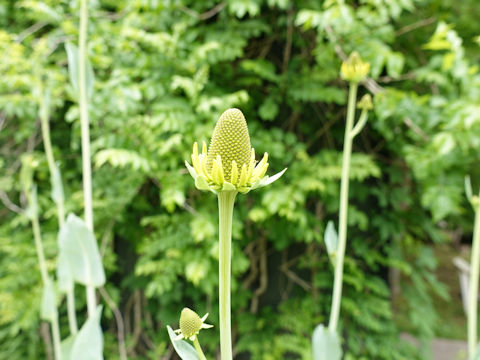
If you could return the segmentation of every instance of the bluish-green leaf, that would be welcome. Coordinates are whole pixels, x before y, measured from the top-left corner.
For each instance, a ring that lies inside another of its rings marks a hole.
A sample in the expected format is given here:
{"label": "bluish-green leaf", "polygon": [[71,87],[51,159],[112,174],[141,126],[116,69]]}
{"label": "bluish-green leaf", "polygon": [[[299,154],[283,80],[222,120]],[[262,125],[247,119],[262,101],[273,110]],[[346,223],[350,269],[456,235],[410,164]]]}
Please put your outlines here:
{"label": "bluish-green leaf", "polygon": [[64,201],[64,194],[63,187],[60,170],[57,162],[54,167],[54,171],[52,175],[51,174],[52,188],[52,197],[53,201],[57,204],[65,202]]}
{"label": "bluish-green leaf", "polygon": [[98,287],[104,285],[105,281],[105,275],[96,239],[93,233],[86,225],[83,220],[73,214],[69,214],[68,218],[59,233],[59,244],[61,255],[65,257],[74,280],[84,285],[88,285]]}
{"label": "bluish-green leaf", "polygon": [[72,271],[71,271],[67,256],[66,257],[66,252],[61,250],[59,253],[57,260],[57,267],[56,271],[58,284],[58,290],[64,294],[72,288],[73,288],[74,282]]}
{"label": "bluish-green leaf", "polygon": [[78,333],[74,341],[71,351],[71,360],[103,360],[103,337],[102,330],[100,326],[100,320],[103,306],[99,305],[96,310],[95,314],[87,319]]}
{"label": "bluish-green leaf", "polygon": [[333,264],[337,252],[338,244],[338,236],[333,221],[329,221],[327,224],[326,231],[325,229],[324,239],[328,254]]}
{"label": "bluish-green leaf", "polygon": [[480,343],[478,344],[477,345],[477,346],[474,358],[472,359],[475,360],[480,360]]}
{"label": "bluish-green leaf", "polygon": [[71,359],[71,355],[73,347],[76,337],[72,335],[70,336],[61,342],[61,349],[62,359],[69,360]]}
{"label": "bluish-green leaf", "polygon": [[[66,49],[68,60],[69,78],[78,100],[79,88],[79,74],[80,76],[79,67],[79,54],[78,47],[71,43],[66,43],[65,47]],[[86,87],[87,97],[90,99],[93,93],[94,75],[92,67],[90,63],[86,57],[85,71],[86,81]]]}
{"label": "bluish-green leaf", "polygon": [[184,340],[175,340],[176,335],[177,336],[173,330],[170,326],[167,326],[167,328],[169,335],[171,341],[174,347],[176,352],[181,359],[184,360],[199,360],[199,358],[193,346],[188,343]]}
{"label": "bluish-green leaf", "polygon": [[342,355],[342,350],[340,346],[340,342],[337,334],[330,331],[321,324],[315,328],[312,338],[313,358],[315,360],[340,360]]}
{"label": "bluish-green leaf", "polygon": [[45,285],[44,283],[42,298],[41,309],[41,319],[49,321],[53,321],[57,314],[56,303],[56,299],[54,285],[53,281],[49,278]]}

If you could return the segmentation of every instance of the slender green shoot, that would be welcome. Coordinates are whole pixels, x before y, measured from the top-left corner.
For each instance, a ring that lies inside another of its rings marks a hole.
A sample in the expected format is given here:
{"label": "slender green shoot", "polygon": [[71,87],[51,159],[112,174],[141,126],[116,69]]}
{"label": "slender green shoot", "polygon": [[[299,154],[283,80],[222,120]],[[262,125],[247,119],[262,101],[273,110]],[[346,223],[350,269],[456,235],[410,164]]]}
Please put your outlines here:
{"label": "slender green shoot", "polygon": [[[59,170],[56,166],[51,143],[49,120],[50,114],[48,101],[49,97],[45,94],[42,86],[41,85],[40,98],[40,115],[42,134],[45,152],[49,169],[51,182],[53,200],[56,203],[59,228],[61,228],[65,221],[65,213],[64,200],[60,174],[59,175]],[[67,292],[67,307],[69,326],[71,334],[74,335],[78,332],[78,328],[75,310],[74,283],[72,285]],[[57,197],[53,195],[59,191],[62,191],[61,195]]]}
{"label": "slender green shoot", "polygon": [[[43,286],[45,287],[48,281],[51,281],[48,277],[48,273],[46,263],[41,235],[39,222],[38,217],[36,211],[32,211],[30,218],[32,225],[32,229],[34,234],[34,238],[36,249],[37,255],[39,262],[40,271],[42,279]],[[55,309],[55,314],[51,321],[53,340],[55,359],[57,360],[61,360],[61,350],[60,346],[61,342],[60,335],[58,319],[58,313]],[[29,206],[36,208],[36,196],[27,195]]]}
{"label": "slender green shoot", "polygon": [[201,360],[206,360],[206,358],[203,352],[198,339],[198,335],[193,342],[195,349],[200,359]]}
{"label": "slender green shoot", "polygon": [[470,202],[475,212],[474,228],[473,233],[471,258],[470,268],[471,266],[470,276],[469,291],[467,320],[468,334],[468,352],[470,360],[474,360],[477,350],[477,336],[478,302],[478,293],[480,269],[480,192],[478,196],[472,194],[470,180],[468,177],[466,180],[466,191]]}
{"label": "slender green shoot", "polygon": [[232,347],[231,324],[231,295],[230,291],[231,269],[231,245],[232,221],[234,204],[237,191],[223,191],[218,193],[219,219],[219,243],[220,247],[219,260],[219,297],[220,319],[220,338],[221,360],[232,360]]}
{"label": "slender green shoot", "polygon": [[[81,0],[80,18],[79,41],[79,101],[81,128],[82,160],[83,180],[84,206],[85,222],[89,229],[93,231],[93,216],[92,193],[91,159],[90,148],[89,120],[88,109],[88,104],[86,82],[86,54],[87,36],[88,14],[87,0]],[[89,317],[94,316],[96,311],[96,303],[95,288],[88,284],[86,288],[88,313]]]}
{"label": "slender green shoot", "polygon": [[347,112],[346,126],[344,140],[342,167],[339,218],[339,238],[336,262],[335,267],[333,295],[330,315],[329,328],[330,332],[336,332],[339,317],[342,292],[344,259],[346,246],[347,232],[347,222],[349,179],[350,165],[353,139],[352,132],[355,114],[355,110],[358,84],[355,82],[351,82],[350,85]]}

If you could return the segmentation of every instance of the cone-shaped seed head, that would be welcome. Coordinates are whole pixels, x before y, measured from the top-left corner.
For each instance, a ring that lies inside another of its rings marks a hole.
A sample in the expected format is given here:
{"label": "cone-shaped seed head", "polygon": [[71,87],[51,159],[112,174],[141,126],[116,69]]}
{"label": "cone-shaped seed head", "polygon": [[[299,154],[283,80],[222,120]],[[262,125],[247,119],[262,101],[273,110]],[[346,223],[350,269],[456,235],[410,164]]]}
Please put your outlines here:
{"label": "cone-shaped seed head", "polygon": [[192,310],[188,308],[184,308],[181,313],[180,320],[180,329],[185,338],[189,338],[199,332],[202,326],[202,321],[200,317]]}
{"label": "cone-shaped seed head", "polygon": [[231,182],[231,173],[232,161],[235,160],[239,174],[243,164],[248,164],[251,156],[251,148],[250,139],[246,122],[244,115],[239,109],[234,108],[226,111],[222,114],[217,123],[213,133],[208,151],[206,164],[208,173],[212,171],[213,161],[219,154],[221,157],[224,175],[226,181]]}

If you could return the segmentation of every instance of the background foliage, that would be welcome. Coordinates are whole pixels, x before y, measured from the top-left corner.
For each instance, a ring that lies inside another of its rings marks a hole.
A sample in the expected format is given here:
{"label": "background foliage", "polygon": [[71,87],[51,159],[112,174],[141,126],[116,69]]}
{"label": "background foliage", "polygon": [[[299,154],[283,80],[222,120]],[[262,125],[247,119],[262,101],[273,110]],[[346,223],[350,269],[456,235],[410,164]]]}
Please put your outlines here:
{"label": "background foliage", "polygon": [[[238,198],[234,222],[233,291],[235,351],[252,359],[311,358],[310,336],[316,323],[327,322],[333,273],[322,240],[327,220],[337,221],[338,198],[347,85],[338,76],[342,56],[356,50],[372,64],[371,78],[363,89],[375,94],[375,113],[353,147],[350,222],[342,306],[342,327],[346,359],[428,359],[428,352],[417,351],[397,337],[405,329],[426,340],[435,335],[439,317],[433,305],[433,294],[447,298],[446,287],[435,279],[436,259],[429,245],[448,240],[452,233],[471,234],[471,214],[462,190],[465,173],[480,178],[480,78],[478,74],[479,37],[475,16],[480,9],[475,0],[368,0],[352,1],[228,0],[224,1],[92,0],[90,14],[88,55],[96,76],[91,107],[95,226],[107,273],[107,291],[119,307],[124,318],[129,356],[133,359],[171,358],[165,326],[175,324],[184,305],[210,314],[210,322],[217,323],[217,220],[214,195],[196,192],[183,164],[194,141],[207,141],[219,115],[228,107],[240,107],[248,119],[253,144],[258,154],[268,150],[272,173],[288,165],[289,171],[275,185]],[[50,271],[56,266],[56,208],[51,200],[48,169],[43,150],[38,112],[42,86],[50,92],[52,139],[64,181],[68,211],[82,214],[79,110],[68,77],[65,43],[77,39],[79,3],[75,0],[1,1],[0,6],[0,153],[0,196],[5,207],[0,209],[0,359],[45,359],[39,319],[40,279],[30,226],[22,210],[26,204],[18,179],[21,155],[29,153],[39,162],[34,176],[38,187],[42,229]],[[115,318],[107,305],[103,317],[106,359],[117,358]],[[201,334],[209,354],[214,354],[218,335],[215,329]],[[392,278],[396,273],[403,298],[397,300]],[[83,289],[78,289],[78,310],[85,309]],[[68,330],[63,303],[62,329]],[[395,319],[400,313],[405,320],[401,328]],[[81,322],[86,311],[79,311]]]}

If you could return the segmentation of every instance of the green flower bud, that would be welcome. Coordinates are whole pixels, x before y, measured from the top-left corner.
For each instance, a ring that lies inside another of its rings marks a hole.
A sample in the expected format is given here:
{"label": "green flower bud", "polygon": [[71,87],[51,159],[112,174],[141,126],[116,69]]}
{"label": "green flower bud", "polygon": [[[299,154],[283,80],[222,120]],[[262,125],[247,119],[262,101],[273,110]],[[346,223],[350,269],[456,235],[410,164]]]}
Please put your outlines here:
{"label": "green flower bud", "polygon": [[343,62],[341,68],[341,74],[342,78],[348,81],[357,83],[363,81],[366,77],[370,69],[370,65],[368,62],[364,62],[360,56],[357,52],[353,52],[346,61]]}
{"label": "green flower bud", "polygon": [[371,110],[373,109],[373,105],[372,98],[370,94],[365,94],[358,103],[356,107],[362,110]]}
{"label": "green flower bud", "polygon": [[225,181],[232,182],[231,176],[232,168],[232,161],[235,161],[238,174],[244,163],[249,164],[251,156],[251,147],[249,134],[247,124],[244,115],[239,109],[234,108],[225,111],[220,117],[217,123],[213,133],[207,155],[206,166],[208,171],[212,172],[214,161],[220,155]]}
{"label": "green flower bud", "polygon": [[198,314],[197,314],[192,310],[188,308],[184,308],[181,313],[180,320],[180,329],[185,338],[189,338],[197,334],[200,330],[203,322],[202,321]]}
{"label": "green flower bud", "polygon": [[177,339],[189,339],[194,341],[200,330],[213,327],[213,325],[205,324],[204,322],[209,314],[207,314],[202,318],[198,317],[200,316],[192,310],[188,308],[184,308],[181,313],[180,320],[180,329],[174,331],[178,334]]}

